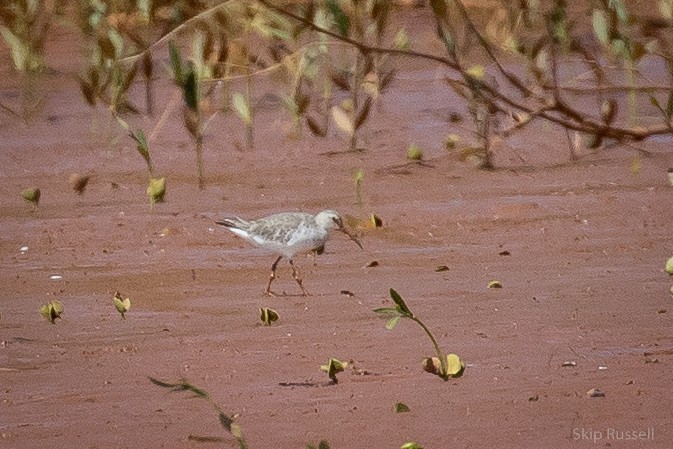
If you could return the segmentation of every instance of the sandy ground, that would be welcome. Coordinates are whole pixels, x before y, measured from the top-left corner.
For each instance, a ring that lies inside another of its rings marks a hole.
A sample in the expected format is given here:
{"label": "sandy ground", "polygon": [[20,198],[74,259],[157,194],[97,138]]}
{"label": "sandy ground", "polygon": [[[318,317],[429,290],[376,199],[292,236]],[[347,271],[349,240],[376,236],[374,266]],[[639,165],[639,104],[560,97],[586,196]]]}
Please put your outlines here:
{"label": "sandy ground", "polygon": [[[101,110],[86,107],[72,74],[77,72],[60,35],[51,45],[55,71],[43,77],[44,112],[30,124],[0,115],[0,199],[0,446],[17,449],[42,447],[129,448],[235,447],[235,440],[220,427],[213,406],[186,393],[171,393],[150,383],[149,376],[172,382],[184,378],[206,390],[225,412],[235,414],[250,448],[301,448],[325,438],[334,447],[394,448],[413,440],[427,448],[562,447],[664,448],[673,445],[671,371],[673,350],[671,280],[662,269],[673,248],[671,193],[665,170],[673,164],[669,140],[639,144],[650,156],[640,156],[630,148],[618,147],[584,155],[580,162],[570,164],[563,134],[544,123],[495,146],[497,172],[481,172],[443,149],[442,140],[450,131],[465,135],[464,124],[448,125],[449,114],[466,112],[430,68],[401,62],[398,78],[364,129],[361,152],[346,154],[344,137],[287,139],[287,119],[276,106],[260,106],[254,153],[235,149],[245,133],[233,116],[218,117],[205,138],[207,189],[197,190],[192,145],[177,108],[150,141],[157,172],[168,179],[167,201],[150,211],[145,194],[147,172],[132,143]],[[275,288],[289,295],[270,299],[261,294],[275,256],[250,246],[213,222],[229,213],[251,218],[286,210],[319,211],[327,207],[358,216],[374,211],[385,226],[361,233],[364,251],[337,233],[322,256],[296,258],[311,296],[301,297],[286,262],[281,262]],[[402,322],[391,332],[371,309],[391,304],[388,288],[397,289],[434,333],[445,351],[458,353],[468,366],[463,377],[446,382],[421,370],[421,359],[432,354],[430,342],[413,322]],[[19,104],[20,92],[4,47],[0,99],[6,104]],[[331,356],[351,363],[334,386],[318,368]],[[62,302],[66,311],[54,326],[42,319],[37,309],[54,298]],[[132,297],[132,309],[122,321],[111,302],[115,290]],[[165,111],[176,92],[166,79],[158,80],[158,111]],[[18,193],[33,184],[43,190],[38,212],[25,203]],[[67,181],[73,172],[93,174],[87,190],[79,197]],[[362,210],[356,204],[352,174],[357,167],[365,170]],[[424,164],[406,163],[406,148],[413,142],[425,148]],[[276,308],[281,319],[271,327],[260,326],[258,308]],[[159,118],[129,117],[133,126],[153,130]],[[397,401],[409,405],[408,413],[394,413]],[[501,280],[503,289],[487,289],[488,281]],[[601,389],[606,397],[587,397],[591,388]]]}

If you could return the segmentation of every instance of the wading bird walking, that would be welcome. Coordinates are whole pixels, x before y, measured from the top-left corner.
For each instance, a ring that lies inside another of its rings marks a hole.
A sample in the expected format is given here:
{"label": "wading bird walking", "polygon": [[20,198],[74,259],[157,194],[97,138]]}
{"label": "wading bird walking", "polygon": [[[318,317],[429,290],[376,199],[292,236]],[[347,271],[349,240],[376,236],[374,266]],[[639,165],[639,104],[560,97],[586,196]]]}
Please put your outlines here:
{"label": "wading bird walking", "polygon": [[292,268],[293,277],[298,284],[304,296],[308,295],[299,272],[293,261],[293,257],[297,254],[314,251],[321,254],[328,239],[331,230],[338,230],[344,233],[362,249],[361,243],[345,229],[341,216],[334,210],[325,210],[315,215],[297,212],[284,212],[253,220],[246,220],[236,217],[224,219],[215,223],[225,226],[232,232],[255,245],[280,254],[272,265],[271,274],[264,293],[270,296],[277,296],[271,289],[271,285],[274,279],[277,266],[280,260],[284,257],[288,260]]}

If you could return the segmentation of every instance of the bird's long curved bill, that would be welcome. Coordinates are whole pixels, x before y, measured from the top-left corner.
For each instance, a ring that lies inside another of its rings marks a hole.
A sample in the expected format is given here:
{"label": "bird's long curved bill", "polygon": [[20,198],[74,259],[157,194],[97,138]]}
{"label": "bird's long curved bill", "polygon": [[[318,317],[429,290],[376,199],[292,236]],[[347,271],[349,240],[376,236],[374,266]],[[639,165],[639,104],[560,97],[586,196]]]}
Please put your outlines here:
{"label": "bird's long curved bill", "polygon": [[353,235],[347,231],[345,227],[341,224],[339,224],[338,230],[339,230],[348,236],[350,240],[351,240],[357,244],[361,249],[364,249],[362,245],[358,239]]}

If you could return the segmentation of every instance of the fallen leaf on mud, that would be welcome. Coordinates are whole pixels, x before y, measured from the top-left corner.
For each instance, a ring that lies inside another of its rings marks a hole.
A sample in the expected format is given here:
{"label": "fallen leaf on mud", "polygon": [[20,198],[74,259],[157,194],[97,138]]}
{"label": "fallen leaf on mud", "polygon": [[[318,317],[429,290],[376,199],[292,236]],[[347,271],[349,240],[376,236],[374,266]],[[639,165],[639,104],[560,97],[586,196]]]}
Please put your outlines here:
{"label": "fallen leaf on mud", "polygon": [[670,274],[668,275],[673,275],[673,257],[670,257],[666,262],[665,267],[665,271]]}
{"label": "fallen leaf on mud", "polygon": [[436,266],[435,272],[440,272],[449,271],[449,267],[445,265],[441,265],[437,267]]}
{"label": "fallen leaf on mud", "polygon": [[396,413],[400,413],[409,412],[410,410],[410,408],[405,404],[401,402],[397,402],[395,405],[395,409]]}
{"label": "fallen leaf on mud", "polygon": [[592,388],[586,393],[588,397],[605,397],[605,392],[597,388]]}
{"label": "fallen leaf on mud", "polygon": [[487,285],[488,288],[493,289],[497,289],[502,288],[502,284],[500,281],[496,280],[491,280]]}
{"label": "fallen leaf on mud", "polygon": [[423,447],[417,443],[415,442],[407,442],[401,446],[401,449],[423,449]]}
{"label": "fallen leaf on mud", "polygon": [[86,188],[91,177],[90,175],[81,175],[76,173],[70,174],[69,181],[71,186],[78,194],[82,195]]}

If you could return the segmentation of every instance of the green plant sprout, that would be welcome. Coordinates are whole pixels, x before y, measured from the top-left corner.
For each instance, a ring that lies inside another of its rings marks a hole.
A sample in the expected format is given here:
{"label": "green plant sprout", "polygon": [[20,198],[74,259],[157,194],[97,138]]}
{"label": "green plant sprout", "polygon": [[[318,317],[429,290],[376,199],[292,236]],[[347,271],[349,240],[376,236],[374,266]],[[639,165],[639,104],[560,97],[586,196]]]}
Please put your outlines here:
{"label": "green plant sprout", "polygon": [[336,376],[339,373],[344,371],[344,369],[348,366],[348,362],[343,362],[335,358],[329,358],[327,364],[319,366],[322,371],[326,372],[332,383],[337,384],[338,380]]}
{"label": "green plant sprout", "polygon": [[60,318],[64,310],[63,306],[61,302],[57,300],[53,300],[48,303],[41,306],[39,310],[41,315],[52,324],[55,324],[55,320]]}
{"label": "green plant sprout", "polygon": [[268,307],[264,307],[259,309],[260,313],[260,318],[263,323],[268,326],[275,322],[279,319],[279,315],[277,311]]}
{"label": "green plant sprout", "polygon": [[[464,365],[455,354],[444,355],[437,342],[433,334],[425,324],[416,316],[412,313],[400,295],[395,290],[391,288],[389,292],[391,298],[395,304],[395,307],[374,309],[374,312],[390,317],[385,327],[390,330],[393,329],[402,318],[408,319],[418,324],[430,339],[434,348],[438,365],[439,365],[435,373],[445,381],[452,377],[457,377],[461,376],[464,370]],[[424,367],[428,365],[425,358],[424,363]],[[454,363],[457,358],[458,366]]]}
{"label": "green plant sprout", "polygon": [[423,447],[419,444],[415,442],[408,442],[404,444],[403,444],[400,449],[423,449]]}
{"label": "green plant sprout", "polygon": [[353,178],[355,186],[355,190],[356,204],[360,210],[361,215],[363,212],[362,189],[362,185],[364,178],[365,174],[364,169],[360,168],[354,171]]}
{"label": "green plant sprout", "polygon": [[407,152],[407,159],[411,161],[421,161],[423,158],[423,152],[422,148],[415,144],[412,144],[408,147]]}
{"label": "green plant sprout", "polygon": [[406,404],[401,402],[397,402],[395,405],[395,412],[398,413],[403,413],[408,412],[411,410],[410,409]]}
{"label": "green plant sprout", "polygon": [[168,389],[173,392],[177,392],[186,391],[192,393],[197,397],[205,400],[211,404],[218,414],[219,421],[221,426],[236,439],[239,449],[247,449],[247,444],[243,435],[242,430],[239,425],[234,422],[238,416],[237,414],[231,415],[225,413],[217,403],[215,403],[208,393],[192,384],[184,378],[176,383],[169,383],[150,377],[149,378],[150,381],[157,386]]}
{"label": "green plant sprout", "polygon": [[113,301],[117,311],[120,313],[122,319],[126,320],[125,315],[130,309],[131,307],[131,301],[129,297],[124,297],[120,292],[116,292],[113,298]]}
{"label": "green plant sprout", "polygon": [[153,207],[156,203],[160,203],[164,202],[165,198],[166,188],[166,181],[164,177],[160,178],[150,178],[148,183],[147,192],[151,207]]}
{"label": "green plant sprout", "polygon": [[41,196],[41,191],[38,187],[25,188],[21,193],[21,197],[27,202],[32,205],[34,209],[37,209]]}

